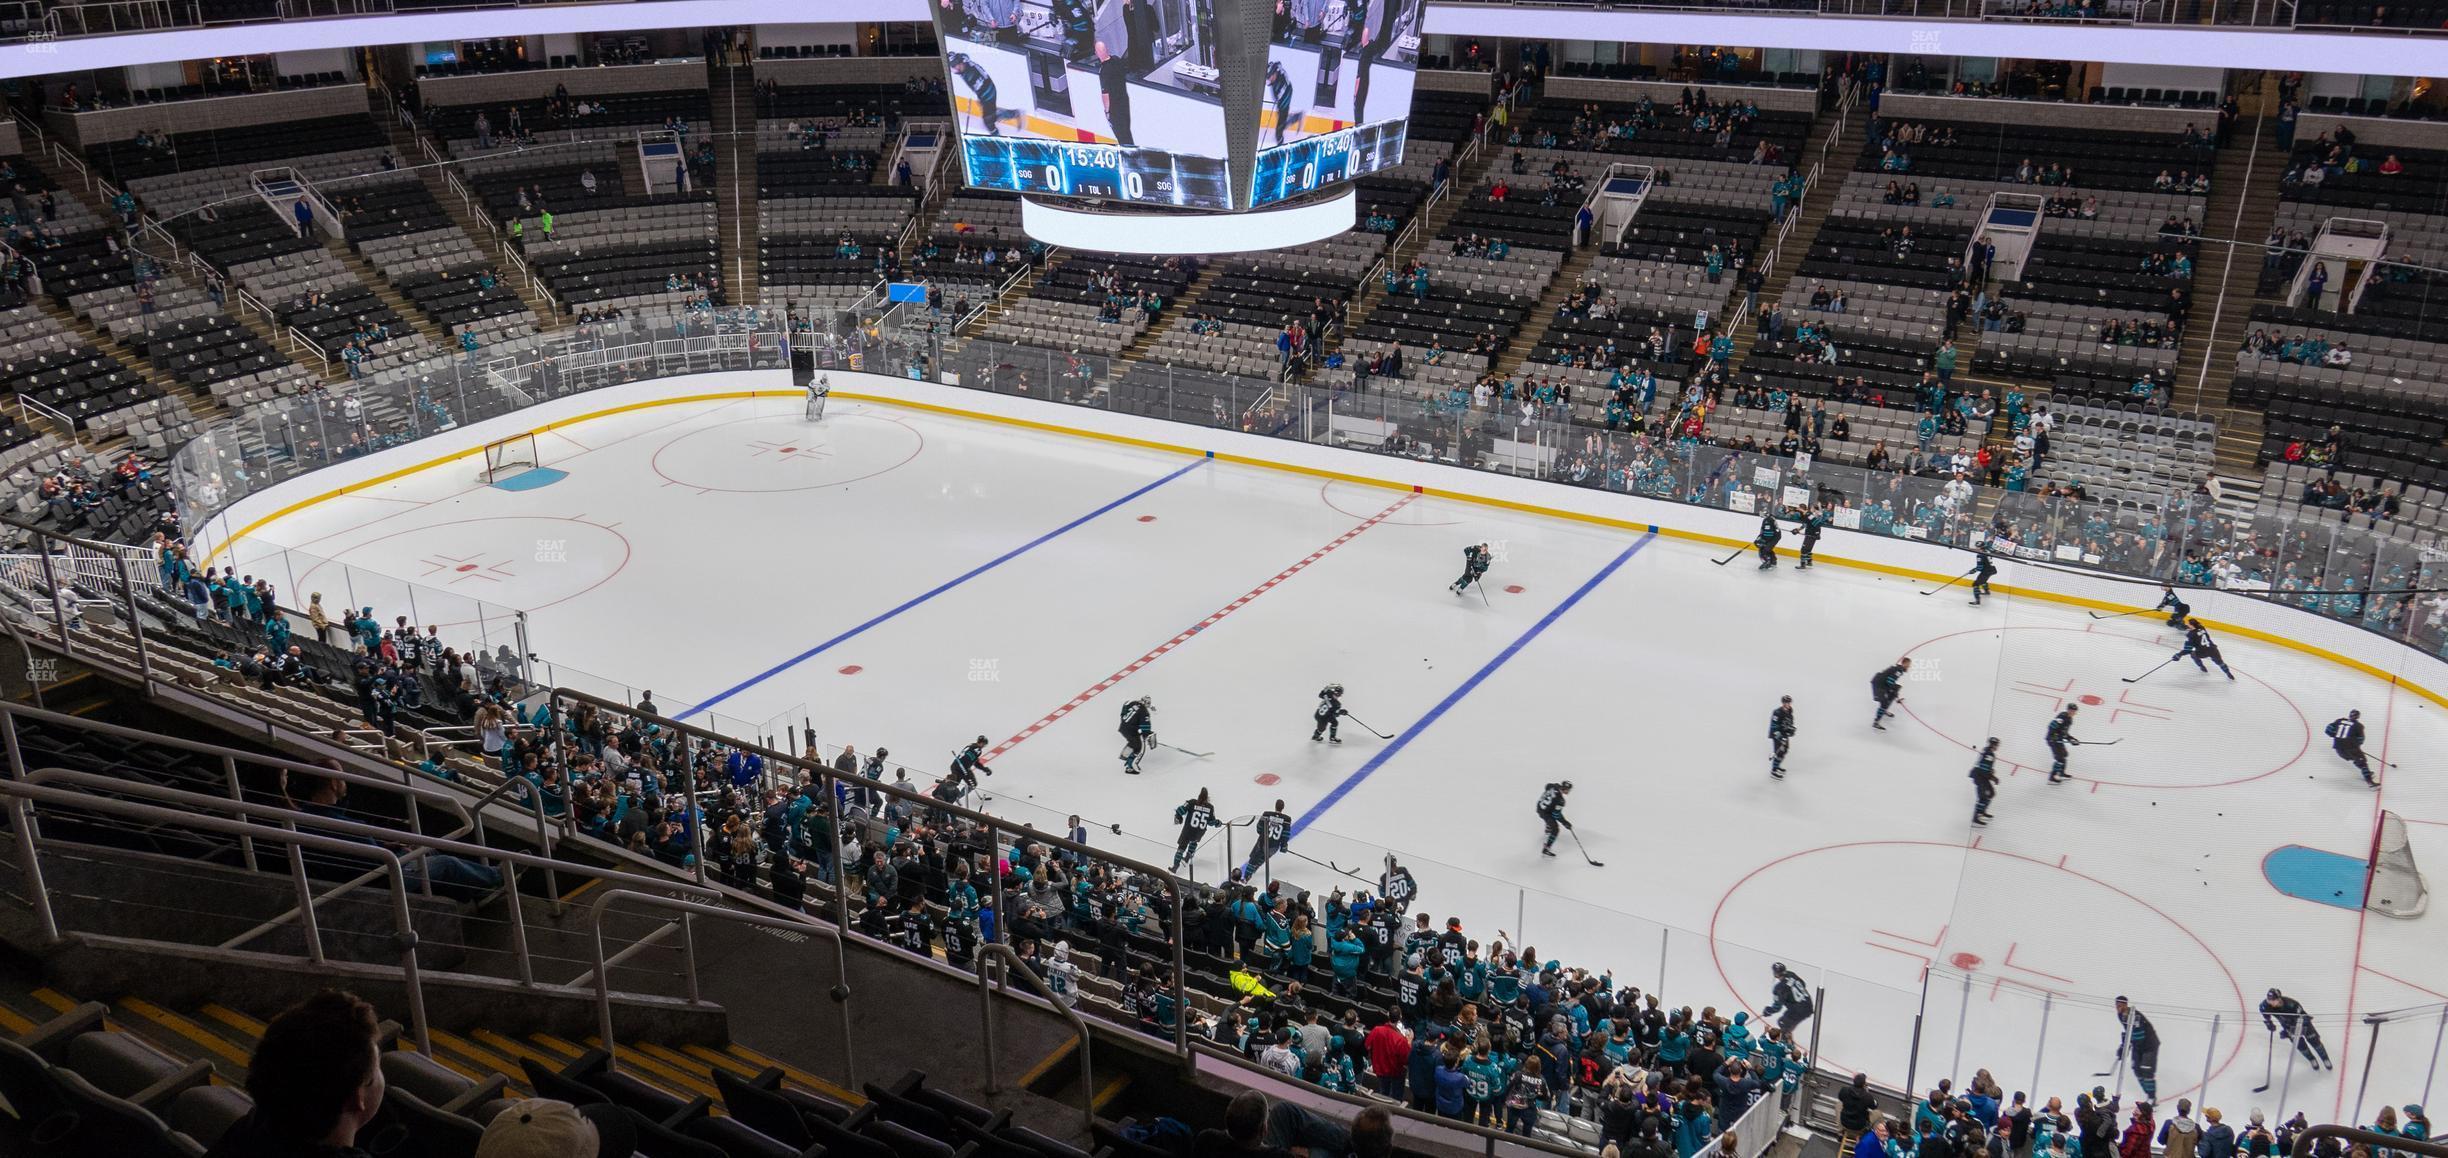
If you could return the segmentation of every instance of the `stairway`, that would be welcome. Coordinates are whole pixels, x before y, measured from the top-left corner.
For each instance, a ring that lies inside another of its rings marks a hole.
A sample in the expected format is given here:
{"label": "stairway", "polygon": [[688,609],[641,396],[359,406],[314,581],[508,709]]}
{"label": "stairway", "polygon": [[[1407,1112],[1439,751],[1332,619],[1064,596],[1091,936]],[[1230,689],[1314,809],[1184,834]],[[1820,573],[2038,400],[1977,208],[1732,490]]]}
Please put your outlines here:
{"label": "stairway", "polygon": [[1219,259],[1208,261],[1158,321],[1139,334],[1117,357],[1122,360],[1135,362],[1143,358],[1162,336],[1193,311],[1193,305],[1219,278],[1228,261]]}
{"label": "stairway", "polygon": [[[2231,410],[2229,387],[2235,375],[2233,352],[2242,344],[2258,294],[2262,245],[2276,213],[2273,179],[2256,186],[2254,177],[2273,178],[2285,165],[2270,117],[2257,109],[2214,163],[2212,194],[2203,225],[2205,240],[2197,256],[2193,316],[2180,353],[2174,398],[2180,406],[2220,415],[2218,464],[2223,474],[2258,474],[2255,465],[2263,426],[2258,412]],[[2209,238],[2231,239],[2233,244],[2215,244]],[[2205,309],[2215,311],[2215,321],[2202,315]],[[2263,94],[2253,93],[2254,104],[2262,104]]]}
{"label": "stairway", "polygon": [[1543,340],[1562,302],[1579,289],[1584,276],[1602,250],[1594,240],[1589,244],[1572,251],[1542,292],[1540,297],[1504,350],[1492,361],[1491,370],[1501,378],[1509,378],[1521,369]]}
{"label": "stairway", "polygon": [[[497,254],[504,243],[489,221],[473,208],[447,183],[445,168],[424,160],[417,132],[393,118],[384,122],[395,154],[413,169],[453,222],[488,255]],[[534,314],[539,329],[552,329],[559,321],[550,299],[539,296],[525,278],[519,276],[506,260],[498,263],[503,283],[510,286]]]}
{"label": "stairway", "polygon": [[712,131],[717,150],[717,225],[727,303],[737,305],[757,303],[759,256],[756,242],[760,235],[756,133],[758,121],[751,70],[733,64],[710,65],[709,99],[712,112]]}
{"label": "stairway", "polygon": [[452,336],[441,332],[438,324],[401,293],[385,275],[344,242],[326,239],[324,246],[376,295],[377,299],[403,319],[410,330],[429,345],[439,348],[455,346]]}
{"label": "stairway", "polygon": [[[1456,167],[1449,175],[1446,196],[1430,207],[1419,220],[1419,228],[1406,243],[1389,246],[1383,257],[1385,267],[1399,270],[1427,246],[1436,240],[1445,226],[1458,212],[1477,183],[1494,165],[1501,150],[1493,144],[1484,146],[1478,156]],[[1386,296],[1381,279],[1370,278],[1359,289],[1347,312],[1344,333],[1361,326]],[[1335,349],[1342,348],[1339,337]]]}
{"label": "stairway", "polygon": [[[1865,143],[1870,116],[1865,108],[1856,107],[1840,132],[1831,122],[1825,129],[1815,128],[1798,167],[1807,171],[1809,164],[1825,162],[1819,177],[1792,212],[1799,215],[1792,232],[1760,292],[1759,301],[1763,304],[1779,300],[1803,263]],[[1733,336],[1736,350],[1747,353],[1758,338],[1755,310],[1736,318]],[[1971,350],[1965,347],[1961,364],[1968,368],[1971,362]],[[1772,223],[1767,244],[1773,244],[1774,232],[1779,227]]]}

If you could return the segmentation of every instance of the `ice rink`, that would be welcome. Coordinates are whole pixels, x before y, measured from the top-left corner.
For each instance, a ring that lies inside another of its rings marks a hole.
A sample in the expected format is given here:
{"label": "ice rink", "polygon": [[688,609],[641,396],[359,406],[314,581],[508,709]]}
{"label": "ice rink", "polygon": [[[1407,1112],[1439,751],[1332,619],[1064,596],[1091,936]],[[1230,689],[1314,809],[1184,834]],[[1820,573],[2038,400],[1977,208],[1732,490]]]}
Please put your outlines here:
{"label": "ice rink", "polygon": [[[2104,619],[2064,603],[1998,598],[1976,609],[1955,589],[1837,566],[1770,572],[1681,540],[840,399],[817,425],[792,398],[630,410],[539,437],[543,463],[568,477],[530,490],[480,486],[467,459],[313,505],[255,530],[229,556],[301,605],[306,592],[405,613],[380,574],[419,584],[419,621],[461,622],[452,598],[528,610],[538,653],[615,685],[652,688],[667,714],[740,723],[808,718],[826,745],[884,746],[927,781],[970,736],[995,742],[987,809],[1047,829],[1078,811],[1117,852],[1169,860],[1172,808],[1203,786],[1237,819],[1284,799],[1301,829],[1274,874],[1311,889],[1354,886],[1331,865],[1373,878],[1389,850],[1417,874],[1426,911],[1687,1005],[1758,1010],[1779,960],[1823,986],[1821,1060],[1892,1084],[1991,1069],[2007,1088],[2048,1096],[2137,1083],[2114,1067],[2113,995],[2129,994],[2159,1027],[2159,1097],[2208,1097],[2236,1123],[2250,1107],[2340,1121],[2353,1110],[2375,1037],[2370,1103],[2416,1101],[2433,1066],[2448,982],[2448,909],[2403,921],[2277,891],[2264,861],[2288,845],[2363,860],[2381,807],[2407,818],[2426,870],[2448,872],[2448,721],[2425,699],[2297,650],[2225,638],[2236,681],[2160,663],[2178,643],[2153,615]],[[2337,1073],[2274,1062],[2254,1005],[2275,985],[2316,1013]],[[1115,713],[1140,694],[1154,697],[1160,739],[1213,757],[1160,749],[1140,777],[1121,774]],[[2364,712],[2374,758],[2397,763],[2377,793],[2331,753],[2320,726],[2352,707]],[[1533,803],[1545,781],[1567,778],[1588,864],[1567,841],[1543,859]],[[2011,764],[1988,828],[1970,827],[1972,748],[1994,734]],[[2062,702],[2083,703],[2071,784],[2048,785],[2042,727]],[[1916,660],[1901,719],[1872,731],[1868,678],[1904,654]],[[1801,727],[1784,781],[1767,775],[1766,716],[1789,693]],[[1341,744],[1308,740],[1316,690],[1331,680],[1349,688]],[[1483,594],[1453,595],[1463,545],[1485,540],[1498,554]],[[1225,841],[1210,839],[1196,875],[1221,876]],[[2414,1009],[2373,1031],[2365,1014]]]}

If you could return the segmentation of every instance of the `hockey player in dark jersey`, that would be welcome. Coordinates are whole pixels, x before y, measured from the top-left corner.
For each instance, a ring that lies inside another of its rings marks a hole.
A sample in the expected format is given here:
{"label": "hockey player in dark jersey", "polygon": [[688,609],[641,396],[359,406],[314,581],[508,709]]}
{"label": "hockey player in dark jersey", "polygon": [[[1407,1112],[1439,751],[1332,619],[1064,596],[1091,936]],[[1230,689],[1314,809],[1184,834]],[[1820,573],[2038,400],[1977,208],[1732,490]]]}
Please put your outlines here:
{"label": "hockey player in dark jersey", "polygon": [[1266,865],[1274,854],[1287,848],[1292,821],[1286,810],[1285,800],[1277,799],[1271,809],[1259,815],[1254,824],[1254,841],[1243,871],[1245,877],[1255,875],[1262,866]]}
{"label": "hockey player in dark jersey", "polygon": [[1543,855],[1553,857],[1552,846],[1557,838],[1560,828],[1569,829],[1573,825],[1564,815],[1567,796],[1573,787],[1572,781],[1567,780],[1546,784],[1536,804],[1536,813],[1544,823],[1545,837],[1541,851]]}
{"label": "hockey player in dark jersey", "polygon": [[1381,876],[1379,894],[1393,914],[1398,914],[1405,912],[1418,893],[1415,879],[1409,870],[1398,863],[1389,855],[1386,861],[1386,870]]}
{"label": "hockey player in dark jersey", "polygon": [[1201,788],[1196,796],[1176,808],[1175,821],[1181,825],[1176,851],[1171,866],[1172,871],[1179,872],[1191,863],[1206,832],[1215,825],[1216,819],[1207,788]]}
{"label": "hockey player in dark jersey", "polygon": [[1465,561],[1464,570],[1459,578],[1448,586],[1457,595],[1463,595],[1472,583],[1480,581],[1492,563],[1492,551],[1489,544],[1481,543],[1464,547]]}
{"label": "hockey player in dark jersey", "polygon": [[1824,506],[1815,505],[1803,510],[1797,517],[1801,527],[1802,539],[1798,555],[1798,569],[1810,569],[1814,564],[1815,547],[1822,533],[1832,520]]}
{"label": "hockey player in dark jersey", "polygon": [[2291,1042],[2299,1054],[2317,1069],[2325,1067],[2334,1070],[2335,1066],[2327,1052],[2314,1022],[2300,1002],[2283,994],[2276,988],[2270,988],[2259,1008],[2267,1030]]}
{"label": "hockey player in dark jersey", "polygon": [[2178,595],[2172,584],[2163,584],[2163,594],[2161,600],[2154,606],[2154,610],[2165,610],[2169,612],[2166,625],[2172,628],[2183,628],[2190,612],[2190,607]]}
{"label": "hockey player in dark jersey", "polygon": [[1774,569],[1778,564],[1775,549],[1783,534],[1777,523],[1775,516],[1773,512],[1763,515],[1761,524],[1753,542],[1761,561],[1758,570]]}
{"label": "hockey player in dark jersey", "polygon": [[990,136],[999,136],[1002,113],[997,104],[997,87],[991,75],[980,65],[965,53],[954,52],[946,55],[946,63],[949,70],[971,89],[978,106],[984,132]]}
{"label": "hockey player in dark jersey", "polygon": [[1971,822],[1974,826],[1985,826],[1991,817],[1988,806],[1997,793],[1998,778],[1995,763],[2000,740],[1991,736],[1979,753],[1969,775],[1976,788],[1976,800]]}
{"label": "hockey player in dark jersey", "polygon": [[1124,770],[1128,774],[1140,774],[1140,760],[1153,743],[1153,712],[1152,697],[1144,696],[1123,704],[1117,727],[1125,746],[1121,754]]}
{"label": "hockey player in dark jersey", "polygon": [[2071,729],[2080,704],[2069,703],[2051,721],[2046,730],[2045,739],[2053,760],[2048,782],[2053,784],[2072,779],[2067,770],[2070,746],[2077,746],[2082,742],[2071,734]]}
{"label": "hockey player in dark jersey", "polygon": [[2379,784],[2363,748],[2366,737],[2366,729],[2360,718],[2359,710],[2351,710],[2346,716],[2333,721],[2325,728],[2325,733],[2333,742],[2333,749],[2340,758],[2355,766],[2367,784],[2377,789]]}
{"label": "hockey player in dark jersey", "polygon": [[1290,106],[1294,96],[1294,87],[1280,62],[1270,61],[1263,78],[1268,102],[1275,112],[1275,122],[1273,126],[1274,145],[1283,146],[1292,119]]}
{"label": "hockey player in dark jersey", "polygon": [[1873,722],[1874,729],[1885,731],[1883,720],[1891,714],[1894,705],[1901,701],[1901,682],[1912,666],[1910,657],[1904,657],[1875,675],[1870,683],[1877,709]]}
{"label": "hockey player in dark jersey", "polygon": [[2206,663],[2215,663],[2231,682],[2235,677],[2223,660],[2218,646],[2198,617],[2186,620],[2186,633],[2183,647],[2171,658],[2175,660],[2193,658],[2198,670],[2207,673]]}
{"label": "hockey player in dark jersey", "polygon": [[1979,549],[1975,564],[1969,573],[1972,579],[1971,590],[1971,604],[1977,607],[1990,592],[1990,580],[1998,570],[1985,546]]}
{"label": "hockey player in dark jersey", "polygon": [[1762,1015],[1779,1017],[1778,1027],[1789,1041],[1800,1025],[1814,1014],[1815,1006],[1809,987],[1801,976],[1780,963],[1775,963],[1770,967],[1775,980],[1770,1001],[1762,1010]]}
{"label": "hockey player in dark jersey", "polygon": [[1319,691],[1319,703],[1313,712],[1313,727],[1312,740],[1339,743],[1339,719],[1346,713],[1340,701],[1345,688],[1340,683],[1330,683]]}
{"label": "hockey player in dark jersey", "polygon": [[1791,739],[1796,732],[1792,696],[1781,697],[1780,705],[1772,711],[1768,729],[1768,737],[1772,743],[1771,777],[1780,779],[1784,777],[1783,761],[1788,753]]}
{"label": "hockey player in dark jersey", "polygon": [[2131,1071],[2146,1099],[2156,1100],[2157,1064],[2161,1040],[2150,1020],[2120,995],[2115,1000],[2115,1008],[2123,1033],[2116,1056],[2119,1060],[2131,1055]]}
{"label": "hockey player in dark jersey", "polygon": [[987,737],[980,735],[956,754],[950,769],[949,778],[958,785],[960,794],[976,789],[979,774],[992,775],[992,770],[985,765],[985,753],[988,743]]}

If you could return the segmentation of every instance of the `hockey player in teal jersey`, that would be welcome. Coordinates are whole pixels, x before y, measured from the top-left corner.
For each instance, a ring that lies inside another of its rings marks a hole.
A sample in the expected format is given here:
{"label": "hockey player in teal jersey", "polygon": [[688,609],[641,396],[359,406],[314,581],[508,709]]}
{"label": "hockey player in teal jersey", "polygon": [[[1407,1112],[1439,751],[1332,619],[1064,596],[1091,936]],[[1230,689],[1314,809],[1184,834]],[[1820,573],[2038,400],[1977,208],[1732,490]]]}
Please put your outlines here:
{"label": "hockey player in teal jersey", "polygon": [[1971,604],[1977,607],[1990,592],[1990,580],[1998,570],[1985,546],[1979,549],[1975,564],[1969,573],[1972,579],[1971,590]]}
{"label": "hockey player in teal jersey", "polygon": [[1759,531],[1755,537],[1754,544],[1761,562],[1758,569],[1765,570],[1776,568],[1778,561],[1774,550],[1783,536],[1773,513],[1763,515]]}

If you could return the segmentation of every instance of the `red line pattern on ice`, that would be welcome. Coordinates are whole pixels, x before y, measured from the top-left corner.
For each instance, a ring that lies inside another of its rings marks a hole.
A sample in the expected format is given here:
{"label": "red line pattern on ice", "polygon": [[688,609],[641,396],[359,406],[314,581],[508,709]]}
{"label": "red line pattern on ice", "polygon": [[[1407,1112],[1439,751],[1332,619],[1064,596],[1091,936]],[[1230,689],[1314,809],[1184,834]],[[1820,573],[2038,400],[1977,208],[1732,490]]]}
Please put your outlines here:
{"label": "red line pattern on ice", "polygon": [[1083,692],[990,750],[986,755],[987,760],[999,757],[1126,679],[1369,530],[1386,521],[1420,496],[1415,493],[1406,495],[1284,569]]}

